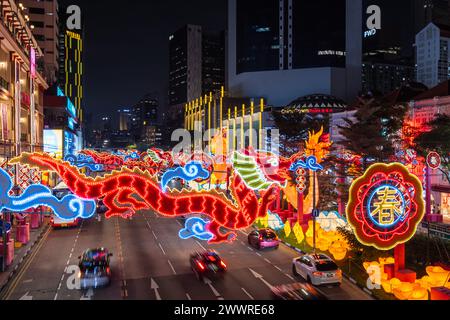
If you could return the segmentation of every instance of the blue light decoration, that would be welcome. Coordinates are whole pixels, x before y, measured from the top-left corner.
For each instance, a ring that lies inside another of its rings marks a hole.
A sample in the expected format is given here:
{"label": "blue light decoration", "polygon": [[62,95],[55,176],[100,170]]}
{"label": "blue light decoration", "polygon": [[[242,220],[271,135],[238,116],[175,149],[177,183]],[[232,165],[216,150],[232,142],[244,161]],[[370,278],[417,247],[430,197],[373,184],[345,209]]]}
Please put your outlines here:
{"label": "blue light decoration", "polygon": [[282,220],[278,214],[274,213],[272,213],[269,209],[268,214],[268,227],[276,231],[281,230],[284,228],[284,224]]}
{"label": "blue light decoration", "polygon": [[301,168],[302,169],[307,169],[313,171],[319,171],[323,170],[323,166],[319,164],[318,165],[317,158],[314,156],[308,156],[305,161],[300,160],[296,162],[290,167],[290,171],[294,171],[294,172]]}
{"label": "blue light decoration", "polygon": [[125,156],[124,159],[125,162],[129,161],[133,161],[140,160],[140,156],[138,152],[134,152],[130,153],[131,154]]}
{"label": "blue light decoration", "polygon": [[210,222],[198,217],[194,217],[186,220],[185,224],[185,228],[179,231],[179,237],[184,240],[192,238],[195,238],[202,241],[209,241],[214,237],[213,234],[206,230],[206,225]]}
{"label": "blue light decoration", "polygon": [[185,167],[179,167],[175,169],[169,170],[164,173],[161,180],[161,189],[165,192],[168,184],[171,180],[179,178],[185,181],[190,182],[198,179],[207,180],[210,176],[210,172],[204,168],[200,162],[193,161],[186,164]]}
{"label": "blue light decoration", "polygon": [[370,220],[376,225],[381,228],[390,228],[395,226],[402,222],[407,218],[407,214],[405,208],[411,204],[406,204],[405,198],[402,191],[395,186],[388,184],[382,185],[374,190],[369,196],[367,204],[367,210]]}
{"label": "blue light decoration", "polygon": [[67,155],[64,159],[64,161],[69,162],[71,165],[76,167],[80,169],[84,168],[88,168],[90,170],[94,172],[99,172],[104,171],[104,166],[101,164],[96,164],[93,158],[82,154],[78,154],[77,156],[73,155]]}
{"label": "blue light decoration", "polygon": [[66,108],[69,113],[72,117],[76,119],[77,118],[77,114],[75,106],[73,104],[69,98],[67,98],[67,104]]}
{"label": "blue light decoration", "polygon": [[22,212],[32,208],[36,209],[41,206],[47,207],[51,209],[57,217],[63,220],[70,221],[78,218],[87,219],[93,216],[96,210],[96,202],[93,200],[88,200],[82,199],[72,194],[67,195],[60,200],[54,196],[49,188],[40,184],[31,185],[19,196],[10,196],[9,194],[13,186],[12,178],[7,172],[0,168],[0,211],[7,210],[14,212]]}
{"label": "blue light decoration", "polygon": [[5,222],[2,220],[0,220],[0,236],[3,236],[3,231],[5,228],[6,232],[6,233],[10,232],[11,228],[11,224],[7,222]]}

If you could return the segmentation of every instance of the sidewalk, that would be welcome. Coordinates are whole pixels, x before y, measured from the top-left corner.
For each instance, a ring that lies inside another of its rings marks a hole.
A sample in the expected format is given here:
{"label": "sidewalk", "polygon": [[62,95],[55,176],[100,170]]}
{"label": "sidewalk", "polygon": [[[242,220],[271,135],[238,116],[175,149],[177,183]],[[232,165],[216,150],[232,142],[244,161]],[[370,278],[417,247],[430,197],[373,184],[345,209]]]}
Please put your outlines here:
{"label": "sidewalk", "polygon": [[[30,240],[27,245],[23,245],[23,246],[19,248],[15,248],[14,253],[14,258],[13,263],[9,266],[5,272],[0,272],[0,294],[9,282],[14,276],[25,259],[29,255],[36,244],[37,244],[49,227],[48,223],[46,220],[39,229],[30,230]],[[15,227],[12,231],[13,238],[15,238]]]}

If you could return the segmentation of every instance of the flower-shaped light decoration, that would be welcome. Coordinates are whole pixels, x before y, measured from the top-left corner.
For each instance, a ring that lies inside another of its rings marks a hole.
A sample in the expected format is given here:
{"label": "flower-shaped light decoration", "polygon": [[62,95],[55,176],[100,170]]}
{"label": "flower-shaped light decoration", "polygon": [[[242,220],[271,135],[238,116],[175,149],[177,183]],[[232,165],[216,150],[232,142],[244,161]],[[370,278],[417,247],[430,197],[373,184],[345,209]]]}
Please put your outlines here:
{"label": "flower-shaped light decoration", "polygon": [[350,199],[346,210],[348,221],[354,230],[357,238],[362,244],[375,247],[380,250],[389,250],[400,244],[407,242],[416,233],[417,227],[424,215],[424,202],[422,196],[423,190],[420,180],[415,176],[409,173],[407,168],[403,164],[395,163],[390,165],[382,164],[375,164],[370,167],[363,176],[354,181],[350,189]]}

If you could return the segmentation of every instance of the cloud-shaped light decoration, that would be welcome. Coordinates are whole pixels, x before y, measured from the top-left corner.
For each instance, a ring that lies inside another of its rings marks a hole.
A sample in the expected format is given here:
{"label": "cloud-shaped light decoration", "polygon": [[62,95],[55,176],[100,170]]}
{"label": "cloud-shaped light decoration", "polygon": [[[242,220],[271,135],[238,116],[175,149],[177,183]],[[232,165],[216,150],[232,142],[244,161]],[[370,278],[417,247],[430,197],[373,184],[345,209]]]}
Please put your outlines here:
{"label": "cloud-shaped light decoration", "polygon": [[204,241],[209,241],[214,237],[213,234],[208,231],[206,227],[208,225],[209,221],[203,219],[198,217],[194,217],[186,220],[185,224],[185,228],[179,231],[179,237],[184,240],[186,239],[195,238]]}
{"label": "cloud-shaped light decoration", "polygon": [[173,180],[178,178],[183,180],[189,182],[199,179],[205,180],[210,177],[210,172],[204,168],[200,162],[194,161],[187,163],[185,167],[180,167],[166,171],[163,175],[161,181],[161,190],[165,191],[169,182]]}

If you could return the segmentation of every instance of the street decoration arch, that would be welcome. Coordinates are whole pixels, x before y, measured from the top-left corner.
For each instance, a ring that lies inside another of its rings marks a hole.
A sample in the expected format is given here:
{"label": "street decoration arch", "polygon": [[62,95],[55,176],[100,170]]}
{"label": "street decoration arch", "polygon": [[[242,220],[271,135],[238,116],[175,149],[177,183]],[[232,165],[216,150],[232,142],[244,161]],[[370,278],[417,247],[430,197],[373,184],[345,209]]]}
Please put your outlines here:
{"label": "street decoration arch", "polygon": [[355,180],[350,189],[350,198],[346,211],[348,221],[354,230],[357,238],[362,244],[375,247],[380,250],[389,250],[410,240],[416,232],[418,226],[424,215],[424,202],[422,197],[423,191],[421,182],[417,177],[411,174],[405,166],[399,163],[387,164],[375,164],[370,167],[363,176]]}

